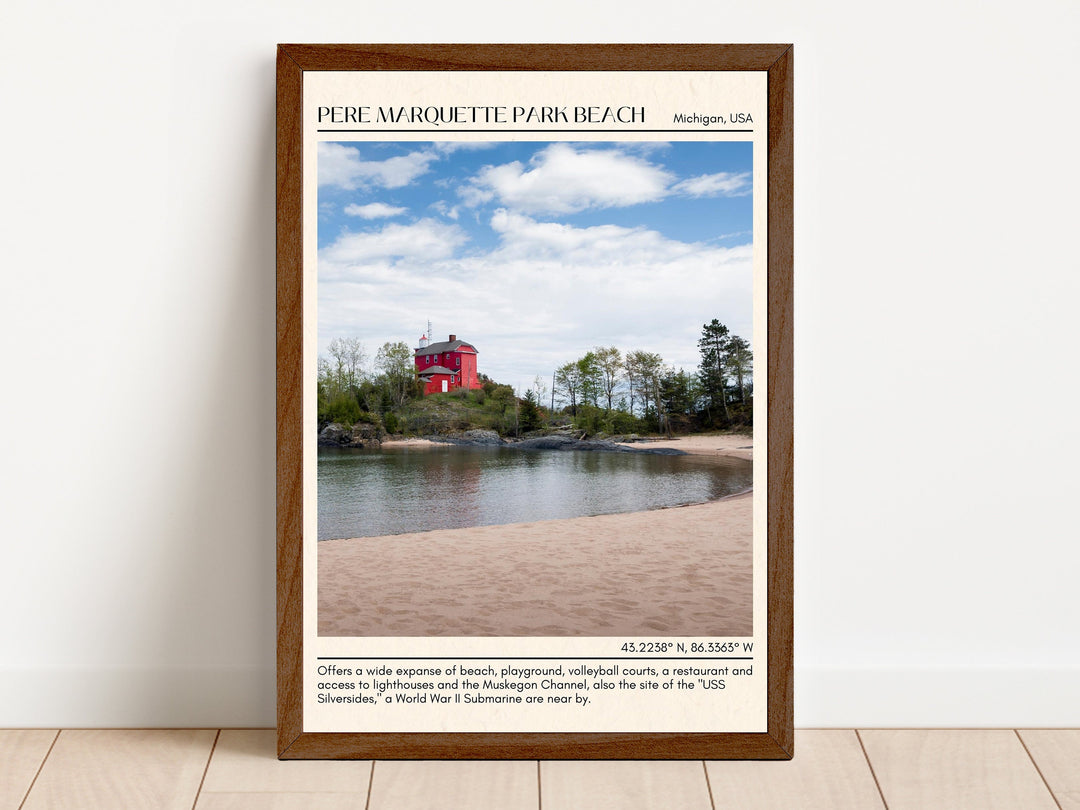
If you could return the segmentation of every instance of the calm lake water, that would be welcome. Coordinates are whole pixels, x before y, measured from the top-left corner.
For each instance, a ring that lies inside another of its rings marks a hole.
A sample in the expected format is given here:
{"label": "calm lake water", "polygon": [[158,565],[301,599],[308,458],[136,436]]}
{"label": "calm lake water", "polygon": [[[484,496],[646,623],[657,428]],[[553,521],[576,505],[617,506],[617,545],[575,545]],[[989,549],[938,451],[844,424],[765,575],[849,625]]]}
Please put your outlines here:
{"label": "calm lake water", "polygon": [[447,446],[442,447],[371,450],[318,448],[318,532],[319,540],[370,536],[637,511],[703,502],[746,490],[752,486],[752,463],[739,459],[720,457],[669,456],[631,453],[525,450]]}

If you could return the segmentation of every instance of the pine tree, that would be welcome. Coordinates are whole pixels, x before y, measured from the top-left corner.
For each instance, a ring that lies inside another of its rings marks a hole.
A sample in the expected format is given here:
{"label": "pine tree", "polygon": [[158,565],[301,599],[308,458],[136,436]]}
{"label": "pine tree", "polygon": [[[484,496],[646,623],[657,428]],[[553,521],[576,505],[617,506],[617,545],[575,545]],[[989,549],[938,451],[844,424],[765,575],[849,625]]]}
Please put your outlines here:
{"label": "pine tree", "polygon": [[701,354],[700,373],[701,382],[710,410],[718,405],[722,407],[725,422],[730,421],[726,392],[726,375],[729,335],[729,328],[714,318],[709,324],[705,324],[698,345]]}

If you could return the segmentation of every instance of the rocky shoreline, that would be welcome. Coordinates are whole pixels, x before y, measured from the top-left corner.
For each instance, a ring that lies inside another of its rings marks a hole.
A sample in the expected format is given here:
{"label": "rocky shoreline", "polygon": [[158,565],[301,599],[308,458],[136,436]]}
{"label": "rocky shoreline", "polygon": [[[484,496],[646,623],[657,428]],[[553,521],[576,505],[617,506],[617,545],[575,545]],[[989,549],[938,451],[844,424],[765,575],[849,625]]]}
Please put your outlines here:
{"label": "rocky shoreline", "polygon": [[[595,439],[578,438],[564,433],[559,433],[515,439],[504,439],[492,430],[470,430],[445,436],[435,435],[423,437],[427,442],[472,447],[503,447],[526,450],[583,451],[603,452],[640,453],[662,455],[686,455],[684,451],[669,447],[628,447],[619,442],[646,442],[636,436]],[[375,425],[361,423],[350,429],[335,423],[326,426],[319,434],[319,446],[347,448],[377,449],[388,436]]]}
{"label": "rocky shoreline", "polygon": [[328,447],[357,448],[377,449],[387,436],[386,432],[379,426],[367,423],[359,423],[349,428],[337,423],[332,423],[325,426],[320,432],[318,438],[318,445]]}
{"label": "rocky shoreline", "polygon": [[553,434],[517,439],[503,439],[493,431],[476,430],[453,436],[441,437],[429,437],[433,441],[461,446],[499,446],[517,449],[569,451],[592,451],[634,453],[645,453],[665,455],[686,455],[683,451],[672,448],[631,448],[609,439],[585,439],[563,434]]}

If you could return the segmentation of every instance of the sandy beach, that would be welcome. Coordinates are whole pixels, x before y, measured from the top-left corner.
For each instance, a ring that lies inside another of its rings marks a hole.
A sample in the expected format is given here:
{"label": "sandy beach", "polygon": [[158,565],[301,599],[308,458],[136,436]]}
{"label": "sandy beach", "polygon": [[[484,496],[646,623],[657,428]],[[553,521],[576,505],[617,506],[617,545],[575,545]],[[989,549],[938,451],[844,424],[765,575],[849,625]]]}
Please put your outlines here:
{"label": "sandy beach", "polygon": [[[319,542],[319,634],[326,636],[683,636],[746,636],[752,632],[752,496],[748,493],[705,504],[643,512]],[[752,442],[747,436],[698,436],[655,443],[700,455],[741,455]]]}
{"label": "sandy beach", "polygon": [[717,456],[729,456],[751,460],[753,456],[752,451],[753,440],[752,436],[741,434],[718,434],[716,435],[699,435],[670,439],[632,443],[624,446],[635,448],[661,447],[675,448],[694,455]]}
{"label": "sandy beach", "polygon": [[422,438],[407,438],[403,439],[389,439],[382,442],[380,447],[387,448],[416,447],[437,447],[446,446],[445,444]]}

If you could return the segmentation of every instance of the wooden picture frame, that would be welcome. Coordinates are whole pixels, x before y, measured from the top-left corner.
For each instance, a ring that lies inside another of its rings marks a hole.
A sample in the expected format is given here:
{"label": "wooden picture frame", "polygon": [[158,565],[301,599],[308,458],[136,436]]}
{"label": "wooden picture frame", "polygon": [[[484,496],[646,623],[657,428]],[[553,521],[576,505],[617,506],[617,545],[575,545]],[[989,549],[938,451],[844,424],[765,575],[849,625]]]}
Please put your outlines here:
{"label": "wooden picture frame", "polygon": [[[277,715],[280,759],[789,759],[793,753],[792,590],[793,558],[793,303],[793,78],[791,45],[283,45],[277,48]],[[304,210],[304,76],[326,71],[406,71],[755,72],[767,75],[767,516],[767,725],[762,731],[668,732],[407,732],[360,728],[347,732],[304,731],[304,722],[304,395]]]}

